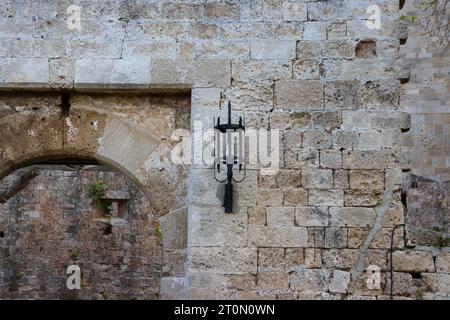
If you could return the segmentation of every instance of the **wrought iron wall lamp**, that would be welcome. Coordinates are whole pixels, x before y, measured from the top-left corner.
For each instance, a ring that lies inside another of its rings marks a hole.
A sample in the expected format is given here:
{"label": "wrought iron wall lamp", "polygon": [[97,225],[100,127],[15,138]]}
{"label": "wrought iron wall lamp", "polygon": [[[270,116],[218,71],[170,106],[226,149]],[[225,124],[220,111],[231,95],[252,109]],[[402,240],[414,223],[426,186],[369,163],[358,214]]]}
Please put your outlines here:
{"label": "wrought iron wall lamp", "polygon": [[[226,182],[223,204],[226,213],[233,213],[233,181],[237,183],[244,181],[246,175],[245,154],[245,121],[243,121],[242,117],[239,117],[239,123],[235,124],[231,123],[231,101],[228,104],[228,123],[221,124],[219,116],[215,128],[214,168],[214,176],[215,180],[221,183]],[[221,170],[221,165],[226,165],[227,171],[227,175],[225,179],[219,180],[216,175],[216,168],[219,174]],[[235,166],[238,166],[239,173],[240,172],[244,171],[243,178],[239,180],[234,179],[233,172]]]}

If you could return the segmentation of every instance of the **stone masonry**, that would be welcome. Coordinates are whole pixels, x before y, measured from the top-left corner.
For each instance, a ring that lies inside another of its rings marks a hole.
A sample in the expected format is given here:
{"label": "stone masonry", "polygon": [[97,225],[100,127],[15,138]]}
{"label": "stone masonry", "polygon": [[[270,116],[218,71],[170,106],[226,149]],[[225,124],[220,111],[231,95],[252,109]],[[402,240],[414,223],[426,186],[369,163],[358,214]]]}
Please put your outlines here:
{"label": "stone masonry", "polygon": [[[149,201],[134,183],[124,175],[101,167],[91,166],[75,168],[66,166],[35,166],[22,169],[3,179],[1,194],[11,191],[8,197],[0,202],[0,229],[3,235],[1,239],[0,275],[0,298],[35,299],[154,299],[159,297],[159,284],[161,276],[162,258],[161,246],[157,231],[157,217],[152,213]],[[103,182],[108,187],[103,199],[112,202],[112,212],[107,215],[96,205],[90,193],[90,186]],[[65,284],[67,265],[78,264],[83,272],[82,290],[68,290]]]}
{"label": "stone masonry", "polygon": [[[389,250],[393,248],[394,295],[396,299],[434,299],[450,297],[450,256],[447,249],[415,245],[405,239],[405,177],[411,170],[411,117],[403,93],[404,85],[410,74],[399,54],[405,28],[399,19],[399,0],[329,0],[154,1],[138,0],[77,1],[73,0],[18,1],[8,0],[0,11],[0,87],[5,91],[0,108],[0,177],[25,164],[51,156],[93,159],[108,164],[132,178],[146,195],[154,210],[161,212],[163,267],[171,271],[163,275],[160,282],[160,297],[169,299],[390,299]],[[206,129],[213,127],[213,117],[223,115],[227,101],[232,101],[234,114],[245,116],[248,128],[280,130],[279,167],[275,174],[265,174],[260,164],[248,166],[246,179],[234,187],[236,202],[233,214],[225,214],[222,205],[223,187],[214,180],[212,165],[199,162],[185,167],[171,163],[169,155],[178,138],[171,134],[176,127],[192,131],[198,122]],[[380,12],[380,28],[371,29],[367,8],[376,4]],[[63,115],[59,99],[62,92],[71,94],[69,114]],[[70,5],[76,5],[80,13],[80,29],[73,26]],[[379,285],[368,285],[374,266],[379,272]],[[157,111],[161,99],[175,117]],[[158,93],[164,98],[142,98]],[[13,143],[13,137],[19,137],[21,144]]]}

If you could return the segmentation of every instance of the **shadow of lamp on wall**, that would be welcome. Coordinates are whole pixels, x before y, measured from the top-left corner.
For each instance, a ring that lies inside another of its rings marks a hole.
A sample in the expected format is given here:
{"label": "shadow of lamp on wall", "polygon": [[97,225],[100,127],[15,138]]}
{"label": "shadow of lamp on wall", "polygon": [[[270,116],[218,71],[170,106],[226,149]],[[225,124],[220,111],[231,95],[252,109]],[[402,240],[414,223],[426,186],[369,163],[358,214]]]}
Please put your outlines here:
{"label": "shadow of lamp on wall", "polygon": [[[226,213],[233,213],[233,181],[237,183],[244,181],[246,173],[245,156],[245,123],[240,116],[238,124],[233,124],[231,118],[231,102],[228,102],[228,123],[220,124],[220,117],[217,118],[217,123],[215,126],[215,133],[214,138],[215,142],[214,147],[214,168],[213,168],[215,180],[221,183],[226,182],[223,204]],[[216,173],[220,173],[222,165],[226,167],[226,178],[222,180],[218,179]],[[239,173],[244,172],[242,179],[237,180],[233,177],[234,169],[238,169]]]}

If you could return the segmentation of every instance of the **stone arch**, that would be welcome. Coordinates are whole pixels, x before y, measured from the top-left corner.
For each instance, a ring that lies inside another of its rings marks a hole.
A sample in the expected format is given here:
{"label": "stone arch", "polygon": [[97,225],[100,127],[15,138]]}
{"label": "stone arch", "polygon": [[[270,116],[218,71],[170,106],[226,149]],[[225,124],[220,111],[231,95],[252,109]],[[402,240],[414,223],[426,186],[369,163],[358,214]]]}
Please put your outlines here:
{"label": "stone arch", "polygon": [[[161,281],[161,290],[165,290],[162,283],[168,288],[174,287],[170,283],[174,282],[178,285],[177,290],[182,289],[179,284],[183,283],[187,236],[187,203],[186,184],[188,168],[173,163],[170,158],[171,146],[163,141],[150,128],[141,126],[123,116],[103,110],[96,110],[90,107],[78,106],[71,107],[68,117],[62,117],[60,108],[51,103],[41,109],[31,106],[12,111],[0,111],[0,178],[21,167],[39,160],[62,158],[80,158],[93,159],[117,169],[132,179],[149,198],[152,208],[159,219],[162,231],[163,261],[163,271]],[[163,293],[162,297],[172,295]]]}

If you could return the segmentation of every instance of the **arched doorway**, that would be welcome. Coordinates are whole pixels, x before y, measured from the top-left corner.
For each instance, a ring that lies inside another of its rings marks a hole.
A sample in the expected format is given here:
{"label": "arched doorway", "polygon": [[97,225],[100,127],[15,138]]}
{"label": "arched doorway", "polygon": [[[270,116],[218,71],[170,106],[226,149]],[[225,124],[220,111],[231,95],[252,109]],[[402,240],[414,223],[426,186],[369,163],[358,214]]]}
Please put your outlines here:
{"label": "arched doorway", "polygon": [[[3,252],[0,261],[0,298],[6,299],[159,299],[162,260],[162,241],[158,218],[152,211],[150,202],[142,191],[130,178],[108,166],[101,165],[93,161],[70,159],[72,160],[41,162],[15,171],[0,181],[0,245]],[[67,270],[71,265],[79,266],[82,276],[79,290],[66,286]]]}
{"label": "arched doorway", "polygon": [[[88,298],[135,298],[180,297],[183,290],[187,232],[187,209],[186,184],[188,167],[174,164],[170,157],[173,143],[170,139],[171,131],[176,128],[189,126],[190,121],[189,96],[130,96],[73,94],[67,115],[62,113],[60,95],[55,93],[41,94],[2,94],[0,98],[0,178],[5,177],[21,168],[51,160],[88,159],[110,167],[111,174],[129,186],[140,199],[146,198],[151,216],[136,236],[143,237],[138,243],[150,251],[154,251],[150,256],[140,253],[140,261],[129,261],[126,267],[146,265],[150,268],[137,271],[124,269],[128,274],[122,288],[146,286],[158,271],[161,278],[154,281],[161,285],[159,294],[153,290],[144,290],[147,294],[126,293],[120,294],[97,293]],[[93,235],[114,237],[114,228],[119,229],[122,219],[114,220],[118,225],[111,227],[99,217],[92,220],[99,210],[85,210],[85,219],[75,219],[72,225],[66,227],[70,229],[65,240],[72,244],[75,249],[62,255],[68,258],[83,257],[83,252],[77,252],[74,243],[78,246],[101,242],[105,247],[102,252],[107,252],[114,243],[101,240]],[[93,182],[81,184],[73,190],[75,198],[80,197],[80,204],[92,206],[92,198],[87,190],[92,184],[99,183],[115,185],[114,181],[103,182],[90,170],[78,170],[74,179],[86,179],[86,175],[92,176]],[[74,226],[86,226],[83,221],[91,221],[92,232],[87,237],[81,227],[75,232]],[[117,195],[108,200],[117,200],[114,207],[117,212],[123,207],[123,201]],[[64,219],[71,214],[67,211],[65,216],[50,215],[50,219]],[[111,276],[111,281],[122,281],[115,271]],[[15,230],[11,220],[7,220],[8,230]],[[108,253],[107,257],[113,260],[121,255],[112,255]],[[175,287],[178,292],[174,295],[168,291]],[[163,248],[160,252],[156,249],[155,242]],[[73,241],[78,237],[84,237],[84,241]],[[136,217],[143,223],[139,213],[135,212]],[[46,232],[51,233],[51,227],[47,224]],[[140,206],[147,207],[142,199]],[[158,267],[157,259],[162,261]],[[119,261],[110,261],[112,265]],[[56,195],[62,190],[55,190]],[[97,252],[93,249],[86,252]]]}

